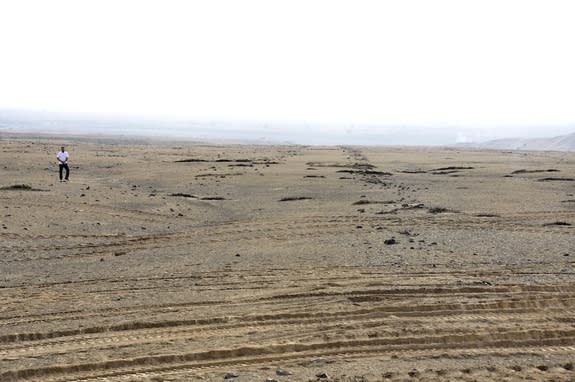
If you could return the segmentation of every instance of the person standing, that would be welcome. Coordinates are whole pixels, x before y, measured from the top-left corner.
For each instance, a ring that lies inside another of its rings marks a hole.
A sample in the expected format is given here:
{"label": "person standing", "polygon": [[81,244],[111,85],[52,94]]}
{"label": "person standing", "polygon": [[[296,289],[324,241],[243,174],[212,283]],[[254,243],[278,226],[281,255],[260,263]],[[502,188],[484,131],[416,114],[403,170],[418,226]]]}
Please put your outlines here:
{"label": "person standing", "polygon": [[[57,155],[57,159],[59,163],[59,178],[61,182],[64,181],[68,181],[69,179],[69,174],[70,172],[68,164],[69,157],[69,153],[66,151],[64,146],[62,146],[60,151]],[[65,176],[63,180],[63,173],[65,169]]]}

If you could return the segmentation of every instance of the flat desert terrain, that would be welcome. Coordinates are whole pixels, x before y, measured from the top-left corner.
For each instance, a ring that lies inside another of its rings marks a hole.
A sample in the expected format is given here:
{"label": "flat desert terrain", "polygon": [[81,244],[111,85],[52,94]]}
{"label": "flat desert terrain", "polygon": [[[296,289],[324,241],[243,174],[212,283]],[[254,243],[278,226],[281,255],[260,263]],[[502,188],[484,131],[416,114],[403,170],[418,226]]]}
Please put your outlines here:
{"label": "flat desert terrain", "polygon": [[[479,151],[433,148],[209,145],[182,142],[175,144],[110,144],[91,140],[23,139],[0,140],[0,381],[305,381],[575,381],[575,153]],[[55,156],[63,143],[71,156],[71,182],[59,183]]]}

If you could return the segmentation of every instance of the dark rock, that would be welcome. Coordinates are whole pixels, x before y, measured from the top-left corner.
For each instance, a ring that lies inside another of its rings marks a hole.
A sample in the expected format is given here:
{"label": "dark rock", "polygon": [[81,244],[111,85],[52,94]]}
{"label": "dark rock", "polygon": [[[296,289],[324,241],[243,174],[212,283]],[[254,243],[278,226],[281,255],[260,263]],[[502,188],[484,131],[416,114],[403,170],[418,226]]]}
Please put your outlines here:
{"label": "dark rock", "polygon": [[386,239],[384,242],[385,245],[393,245],[399,243],[393,238],[389,239]]}
{"label": "dark rock", "polygon": [[415,370],[411,370],[413,371],[408,372],[408,375],[413,378],[416,377],[420,374],[419,371]]}

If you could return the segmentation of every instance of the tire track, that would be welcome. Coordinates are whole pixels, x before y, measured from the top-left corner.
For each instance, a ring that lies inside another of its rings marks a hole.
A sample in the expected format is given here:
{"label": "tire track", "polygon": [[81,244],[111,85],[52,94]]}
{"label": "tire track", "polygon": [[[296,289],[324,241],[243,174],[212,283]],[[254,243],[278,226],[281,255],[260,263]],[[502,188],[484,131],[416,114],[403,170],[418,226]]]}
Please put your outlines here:
{"label": "tire track", "polygon": [[65,375],[65,379],[78,378],[78,374],[99,374],[99,377],[112,377],[128,374],[148,372],[169,371],[185,368],[200,368],[208,366],[230,366],[240,364],[257,364],[323,356],[335,356],[349,357],[367,353],[378,354],[392,353],[404,350],[406,346],[417,351],[425,351],[428,355],[449,350],[508,348],[537,347],[541,349],[548,347],[559,347],[570,349],[575,345],[575,329],[570,330],[535,330],[498,333],[497,339],[490,339],[480,334],[394,338],[325,342],[317,343],[276,345],[264,347],[248,346],[232,349],[222,349],[179,354],[167,354],[97,362],[57,366],[5,372],[0,375],[1,380],[13,380],[60,375]]}
{"label": "tire track", "polygon": [[[425,356],[457,350],[490,351],[494,348],[519,348],[538,345],[541,352],[550,347],[575,346],[575,330],[568,324],[575,306],[574,285],[546,286],[463,287],[459,288],[433,287],[412,288],[409,283],[390,289],[374,289],[366,285],[353,291],[336,290],[330,292],[281,294],[279,289],[270,297],[247,299],[237,304],[255,307],[259,304],[270,309],[270,313],[247,316],[216,316],[204,321],[197,319],[184,321],[134,322],[125,325],[85,328],[83,332],[49,332],[46,337],[34,332],[17,338],[4,337],[0,359],[14,359],[25,355],[38,359],[77,354],[87,354],[97,349],[100,354],[109,353],[110,361],[73,363],[66,366],[11,370],[1,374],[2,380],[38,379],[63,381],[75,378],[119,378],[136,373],[171,373],[175,370],[191,370],[264,364],[276,361],[284,363],[301,359],[320,356],[355,357],[362,354],[378,355],[402,352],[419,352]],[[246,347],[232,341],[227,349],[220,346],[204,352],[187,352],[185,342],[211,341],[215,338],[244,338],[249,332],[256,336],[262,347]],[[175,353],[115,360],[116,354],[123,347],[162,350]],[[404,305],[406,301],[421,301],[427,299],[449,299],[453,302]],[[309,310],[312,301],[333,301],[323,306],[329,310],[323,312]],[[353,281],[358,273],[340,269],[339,275]],[[157,312],[149,306],[139,307],[153,317]],[[222,308],[221,303],[214,303],[210,310]],[[517,330],[517,324],[525,323],[526,330]],[[193,304],[189,304],[190,314],[198,307]],[[124,316],[121,309],[109,314]],[[92,320],[89,314],[84,317],[87,322]],[[353,303],[341,307],[345,300]],[[403,328],[413,328],[406,333]],[[299,306],[300,312],[293,312]]]}

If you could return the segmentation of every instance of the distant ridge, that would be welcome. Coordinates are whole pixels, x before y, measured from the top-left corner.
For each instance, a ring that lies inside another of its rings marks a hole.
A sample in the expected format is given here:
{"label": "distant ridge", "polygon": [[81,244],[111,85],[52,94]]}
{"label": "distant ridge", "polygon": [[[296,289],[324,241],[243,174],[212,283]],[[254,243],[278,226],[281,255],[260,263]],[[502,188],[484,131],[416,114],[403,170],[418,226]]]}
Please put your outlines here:
{"label": "distant ridge", "polygon": [[575,152],[575,132],[571,134],[548,138],[510,138],[493,140],[481,143],[466,143],[458,144],[459,147],[463,147],[500,150],[500,149],[509,150],[540,151],[564,151]]}
{"label": "distant ridge", "polygon": [[[390,125],[341,123],[337,124],[271,121],[213,120],[181,117],[91,113],[4,109],[0,108],[0,139],[26,134],[33,137],[54,136],[59,138],[96,139],[103,142],[178,142],[182,141],[265,145],[284,144],[396,146],[448,146],[491,149],[575,151],[575,124],[549,126],[507,126],[500,129],[486,126],[480,129],[474,127],[458,126]],[[528,137],[540,136],[541,130],[557,138],[533,139]],[[514,136],[524,137],[520,139],[501,138]],[[473,139],[482,139],[474,144]]]}

